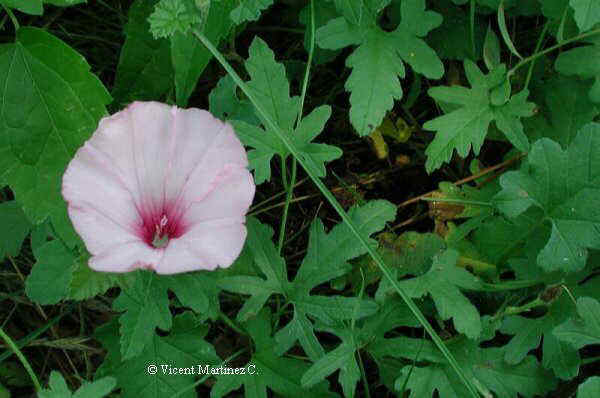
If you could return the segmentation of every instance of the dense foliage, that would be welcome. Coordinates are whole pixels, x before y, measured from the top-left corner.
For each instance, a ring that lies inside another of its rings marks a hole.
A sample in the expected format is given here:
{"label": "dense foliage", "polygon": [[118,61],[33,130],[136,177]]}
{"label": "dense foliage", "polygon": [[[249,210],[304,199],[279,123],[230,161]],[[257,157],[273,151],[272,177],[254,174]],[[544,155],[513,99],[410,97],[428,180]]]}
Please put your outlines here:
{"label": "dense foliage", "polygon": [[[1,298],[0,396],[78,397],[358,397],[600,397],[600,127],[600,3],[595,0],[239,0],[0,0],[3,12],[0,54],[0,224]],[[78,148],[92,135],[100,119],[137,99],[204,108],[231,124],[247,151],[258,193],[247,219],[248,235],[243,252],[231,268],[160,276],[148,270],[117,274],[95,272],[88,267],[89,253],[71,225],[61,193],[61,177]],[[246,374],[227,374],[227,369],[242,369]]]}

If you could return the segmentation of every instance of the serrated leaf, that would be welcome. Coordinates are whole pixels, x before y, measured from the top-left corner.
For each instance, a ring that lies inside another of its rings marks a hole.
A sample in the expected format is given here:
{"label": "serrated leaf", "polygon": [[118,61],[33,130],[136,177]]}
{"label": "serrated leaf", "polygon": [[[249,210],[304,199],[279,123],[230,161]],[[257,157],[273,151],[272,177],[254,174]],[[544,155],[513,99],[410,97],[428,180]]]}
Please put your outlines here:
{"label": "serrated leaf", "polygon": [[123,289],[121,293],[113,303],[113,308],[118,311],[127,311],[119,317],[120,329],[120,343],[122,360],[127,360],[139,355],[152,340],[155,333],[155,328],[159,327],[163,330],[170,330],[172,323],[171,314],[169,310],[169,302],[166,292],[161,284],[158,276],[151,272],[143,271],[138,271],[133,284]]}
{"label": "serrated leaf", "polygon": [[136,0],[131,6],[128,13],[128,21],[124,28],[125,42],[121,50],[115,78],[115,83],[112,93],[117,104],[122,105],[127,104],[134,100],[158,100],[168,91],[172,88],[174,74],[171,60],[169,40],[163,39],[154,39],[149,31],[150,26],[147,20],[158,0]]}
{"label": "serrated leaf", "polygon": [[200,23],[202,19],[201,11],[196,6],[194,0],[159,0],[154,9],[154,12],[147,18],[150,25],[150,31],[155,38],[164,38],[169,37],[178,32],[184,34],[188,33],[193,26]]}
{"label": "serrated leaf", "polygon": [[[450,349],[469,378],[484,391],[493,391],[498,398],[513,398],[519,395],[528,398],[543,394],[553,389],[556,384],[550,373],[542,369],[535,357],[527,356],[519,365],[509,365],[504,360],[504,353],[502,348],[479,348],[476,343],[463,338],[450,345]],[[436,389],[443,398],[462,398],[469,394],[457,378],[454,372],[444,360],[427,366],[404,367],[401,375],[396,381],[396,389],[400,389],[405,383],[410,392],[409,397],[419,398],[432,396]],[[423,351],[427,352],[432,342],[412,342],[412,345],[424,345]],[[416,347],[406,351],[412,353],[416,352]],[[407,359],[414,360],[413,356],[405,355]]]}
{"label": "serrated leaf", "polygon": [[600,193],[597,180],[600,149],[600,125],[591,123],[585,126],[579,133],[567,150],[563,150],[557,143],[546,138],[537,141],[528,155],[529,170],[507,172],[501,177],[500,182],[503,189],[497,196],[496,202],[499,209],[510,217],[516,217],[531,206],[542,208],[546,219],[551,223],[552,232],[548,242],[537,258],[538,265],[547,271],[562,270],[570,272],[582,269],[585,265],[587,258],[587,248],[600,248],[600,237],[597,230],[600,223],[600,204],[597,199]]}
{"label": "serrated leaf", "polygon": [[593,27],[600,22],[600,4],[595,0],[570,0],[569,3],[574,11],[574,17],[577,24],[581,33],[589,30]]}
{"label": "serrated leaf", "polygon": [[[590,100],[596,103],[600,103],[600,38],[588,39],[587,45],[577,47],[561,53],[557,58],[555,63],[555,67],[557,71],[567,76],[576,75],[586,79],[594,79],[594,83],[590,89],[589,94]],[[581,62],[581,60],[586,60],[586,62]]]}
{"label": "serrated leaf", "polygon": [[239,321],[244,321],[257,314],[272,294],[286,294],[289,285],[284,261],[278,253],[272,241],[273,229],[253,218],[248,218],[247,223],[248,233],[247,244],[253,255],[255,263],[267,279],[253,276],[231,276],[220,279],[218,283],[221,288],[233,292],[251,295],[251,298],[246,301],[237,316]]}
{"label": "serrated leaf", "polygon": [[[298,106],[298,97],[289,97],[289,83],[286,77],[283,65],[275,62],[274,55],[265,42],[257,37],[253,41],[249,51],[250,55],[245,64],[251,79],[248,83],[259,103],[284,131],[288,132],[308,165],[317,176],[324,177],[326,172],[324,163],[340,157],[343,153],[339,148],[327,145],[312,143],[313,139],[320,134],[331,113],[330,107],[325,105],[316,109],[310,114],[302,119],[296,129],[294,128]],[[241,121],[233,121],[232,123],[239,138],[244,144],[256,148],[248,153],[250,168],[254,170],[255,184],[270,180],[271,175],[270,162],[273,156],[278,155],[285,160],[290,154],[274,132],[257,127]]]}
{"label": "serrated leaf", "polygon": [[0,74],[2,105],[0,112],[0,180],[7,182],[11,187],[28,218],[35,223],[40,223],[49,216],[56,231],[70,247],[80,242],[68,218],[65,203],[60,192],[62,174],[76,151],[95,129],[99,120],[106,113],[105,106],[110,101],[110,97],[97,77],[89,72],[89,66],[83,57],[63,42],[41,29],[26,27],[18,30],[15,44],[3,44],[0,50]]}
{"label": "serrated leaf", "polygon": [[168,331],[171,327],[171,316],[167,290],[173,291],[183,306],[188,307],[199,313],[206,314],[214,319],[218,310],[218,304],[207,295],[218,295],[214,286],[215,281],[203,272],[199,272],[160,276],[148,271],[137,271],[127,285],[123,283],[121,293],[113,303],[113,309],[120,311],[126,311],[120,316],[119,320],[121,327],[121,354],[124,360],[131,359],[143,351],[152,338],[156,327]]}
{"label": "serrated leaf", "polygon": [[246,21],[257,21],[261,14],[261,12],[265,10],[273,4],[273,0],[235,0],[239,3],[230,13],[230,17],[233,22],[238,25]]}
{"label": "serrated leaf", "polygon": [[[203,340],[208,331],[208,326],[198,322],[189,311],[175,317],[173,321],[173,327],[169,335],[165,337],[152,333],[150,337],[150,343],[133,359],[123,359],[119,348],[118,325],[113,321],[100,327],[95,331],[95,336],[109,352],[97,373],[97,377],[106,374],[110,374],[115,376],[122,391],[120,395],[124,398],[146,397],[151,398],[168,398],[174,394],[179,393],[194,382],[195,376],[189,373],[173,375],[169,373],[169,367],[194,367],[195,374],[198,374],[198,365],[207,365],[214,366],[221,362],[212,345]],[[197,395],[194,389],[190,389],[178,396],[185,398],[195,398]],[[156,375],[149,374],[148,365],[156,365]]]}
{"label": "serrated leaf", "polygon": [[505,334],[515,335],[505,347],[505,360],[510,364],[518,364],[524,359],[529,351],[538,347],[543,337],[543,359],[542,363],[545,368],[552,369],[557,376],[566,380],[575,377],[579,371],[580,359],[577,351],[565,343],[558,340],[552,333],[554,328],[565,321],[573,311],[573,302],[564,294],[549,306],[547,313],[541,317],[532,319],[519,316],[510,316],[504,319],[500,331]]}
{"label": "serrated leaf", "polygon": [[68,293],[74,267],[74,257],[71,251],[67,248],[58,240],[54,240],[45,244],[33,252],[37,260],[33,268],[26,281],[25,288],[25,292],[29,298],[38,303],[44,305],[55,304],[66,297]]}
{"label": "serrated leaf", "polygon": [[38,397],[41,398],[102,398],[107,396],[116,387],[116,379],[112,377],[106,377],[90,382],[84,382],[80,388],[75,393],[71,393],[64,379],[60,373],[56,371],[52,371],[49,380],[49,389],[45,389],[39,392]]}
{"label": "serrated leaf", "polygon": [[518,149],[522,151],[529,151],[529,142],[524,133],[520,118],[533,115],[534,104],[527,101],[528,91],[524,90],[514,95],[504,103],[493,106],[491,95],[493,89],[506,81],[506,70],[504,65],[492,71],[488,75],[484,75],[473,61],[466,60],[464,64],[466,75],[471,85],[470,89],[458,86],[450,87],[435,87],[429,90],[429,95],[440,102],[460,105],[457,109],[425,123],[422,128],[429,130],[436,131],[435,137],[426,150],[427,157],[426,168],[429,173],[438,168],[445,162],[450,160],[455,149],[460,156],[466,157],[472,147],[474,154],[478,155],[492,121],[496,121],[496,126],[503,132],[508,140]]}
{"label": "serrated leaf", "polygon": [[[207,65],[212,58],[212,53],[190,32],[185,33],[177,32],[171,36],[171,54],[174,71],[175,86],[176,92],[176,102],[178,106],[185,107],[191,94],[192,94],[199,78]],[[210,4],[206,21],[203,25],[203,33],[211,42],[217,45],[220,41],[229,31],[231,24],[229,17],[229,13],[233,7],[234,0],[222,0],[217,3]]]}
{"label": "serrated leaf", "polygon": [[350,120],[361,137],[370,134],[382,121],[385,115],[394,105],[394,101],[402,99],[402,90],[398,77],[405,77],[405,69],[403,61],[407,63],[417,72],[438,80],[444,73],[443,65],[435,53],[422,39],[428,32],[441,24],[442,19],[439,14],[425,10],[425,0],[412,0],[401,4],[402,21],[394,32],[385,32],[375,24],[376,14],[360,2],[343,3],[343,8],[346,18],[336,18],[318,30],[316,40],[321,48],[336,50],[351,45],[359,46],[347,59],[345,64],[353,70],[345,85],[347,91],[351,92],[350,101],[351,105]]}
{"label": "serrated leaf", "polygon": [[0,261],[7,256],[18,256],[23,242],[32,227],[29,221],[25,215],[20,205],[15,201],[0,202],[0,224],[3,226],[0,229]]}
{"label": "serrated leaf", "polygon": [[416,298],[429,294],[433,300],[440,317],[445,320],[452,318],[456,330],[467,335],[471,339],[477,339],[481,332],[481,323],[479,314],[475,306],[461,293],[459,288],[468,289],[476,289],[479,285],[479,280],[474,276],[464,269],[456,266],[459,254],[454,249],[450,249],[438,256],[434,257],[432,267],[428,272],[421,276],[399,282],[400,287],[411,297]]}
{"label": "serrated leaf", "polygon": [[592,344],[600,344],[600,302],[590,297],[582,297],[577,300],[577,308],[578,318],[570,319],[564,323],[556,327],[553,333],[558,339],[571,345],[576,349]]}
{"label": "serrated leaf", "polygon": [[305,389],[300,383],[300,375],[306,371],[309,367],[305,362],[295,359],[280,357],[274,353],[274,342],[271,337],[271,313],[265,308],[254,317],[247,321],[246,328],[254,341],[256,349],[245,366],[247,372],[243,375],[233,377],[229,375],[217,375],[217,381],[211,389],[210,398],[220,398],[244,385],[245,398],[268,397],[267,388],[281,396],[298,397],[330,398],[337,396],[328,391],[328,385],[326,381],[318,384],[311,389]]}
{"label": "serrated leaf", "polygon": [[[284,352],[292,346],[297,339],[307,353],[314,361],[322,356],[323,350],[314,335],[311,323],[306,319],[307,314],[327,322],[335,320],[354,319],[369,315],[378,309],[373,301],[355,298],[314,296],[310,295],[311,290],[318,285],[343,275],[352,267],[346,262],[365,253],[366,249],[356,244],[356,239],[346,224],[338,224],[329,233],[325,232],[323,224],[320,220],[315,220],[311,226],[307,253],[293,281],[288,299],[294,304],[294,318],[291,325],[277,332],[276,339],[280,345],[279,352]],[[371,201],[364,205],[351,208],[348,213],[363,236],[368,236],[382,229],[387,222],[395,218],[396,210],[388,201]],[[377,243],[371,239],[374,247]],[[324,269],[323,264],[328,264]]]}
{"label": "serrated leaf", "polygon": [[69,286],[68,297],[75,300],[84,300],[105,292],[110,288],[116,285],[121,277],[119,274],[100,272],[92,270],[88,265],[89,255],[83,255],[76,259],[71,281]]}

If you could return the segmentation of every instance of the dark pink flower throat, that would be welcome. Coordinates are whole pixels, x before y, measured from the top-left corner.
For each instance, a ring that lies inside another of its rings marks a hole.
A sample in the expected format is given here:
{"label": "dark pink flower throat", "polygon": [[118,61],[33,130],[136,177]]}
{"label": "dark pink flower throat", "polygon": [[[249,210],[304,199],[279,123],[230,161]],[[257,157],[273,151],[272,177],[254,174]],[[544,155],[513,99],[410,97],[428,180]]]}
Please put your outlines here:
{"label": "dark pink flower throat", "polygon": [[155,212],[142,212],[141,216],[143,224],[139,232],[142,239],[150,246],[156,248],[161,248],[166,247],[170,239],[178,238],[184,234],[185,230],[180,212],[175,211],[174,206],[164,206],[161,211]]}

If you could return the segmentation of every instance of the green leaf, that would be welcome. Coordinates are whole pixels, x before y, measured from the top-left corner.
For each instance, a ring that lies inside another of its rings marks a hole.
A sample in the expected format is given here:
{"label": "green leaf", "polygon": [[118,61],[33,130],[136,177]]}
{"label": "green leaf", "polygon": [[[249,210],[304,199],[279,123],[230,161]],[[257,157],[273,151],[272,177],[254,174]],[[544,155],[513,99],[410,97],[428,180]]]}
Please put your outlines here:
{"label": "green leaf", "polygon": [[496,206],[507,215],[514,218],[531,206],[542,208],[545,214],[544,219],[551,223],[552,233],[546,245],[537,257],[538,265],[548,271],[561,270],[570,272],[580,270],[585,266],[588,254],[586,248],[600,248],[600,236],[597,229],[600,224],[600,207],[597,175],[600,171],[596,170],[600,164],[600,125],[592,123],[584,126],[566,151],[556,143],[546,138],[537,141],[533,146],[528,156],[529,168],[524,170],[507,172],[499,180],[503,190],[496,196]]}
{"label": "green leaf", "polygon": [[[588,45],[577,47],[563,52],[556,58],[555,67],[557,71],[567,76],[576,75],[586,79],[594,79],[594,83],[589,92],[589,96],[590,100],[596,103],[600,103],[600,38],[588,39]],[[583,58],[587,62],[580,62]]]}
{"label": "green leaf", "polygon": [[230,16],[231,20],[237,25],[238,25],[246,21],[257,21],[263,11],[273,4],[273,0],[236,0],[237,3],[239,3],[237,7],[231,11]]}
{"label": "green leaf", "polygon": [[93,271],[88,265],[89,255],[83,255],[76,259],[70,284],[68,294],[68,298],[76,300],[84,300],[105,292],[110,288],[117,285],[118,281],[122,278],[120,274]]}
{"label": "green leaf", "polygon": [[[101,366],[97,371],[96,377],[108,374],[114,375],[117,379],[123,398],[147,397],[152,398],[168,398],[179,392],[193,383],[198,372],[198,365],[204,364],[214,366],[221,362],[215,351],[213,346],[204,340],[209,327],[198,322],[190,311],[174,317],[173,327],[169,335],[165,337],[152,333],[150,337],[150,343],[135,357],[131,359],[122,358],[119,346],[118,328],[116,322],[111,322],[96,329],[95,336],[109,352]],[[179,396],[183,398],[195,398],[197,395],[194,389],[191,389]],[[189,370],[181,374],[169,374],[169,369],[181,367]],[[149,365],[155,365],[156,374],[152,375],[148,372]],[[192,368],[195,373],[191,374]]]}
{"label": "green leaf", "polygon": [[577,398],[595,398],[600,390],[600,377],[596,376],[592,376],[586,380],[586,381],[579,385],[577,394]]}
{"label": "green leaf", "polygon": [[434,257],[431,269],[424,275],[399,282],[399,284],[410,297],[417,298],[429,294],[432,298],[440,317],[445,320],[452,318],[456,330],[466,335],[472,339],[478,338],[481,332],[481,323],[479,313],[473,304],[460,292],[460,288],[465,289],[477,289],[481,283],[478,279],[463,268],[457,267],[456,263],[458,259],[459,253],[452,249],[448,249],[442,254]]}
{"label": "green leaf", "polygon": [[[463,338],[450,344],[450,349],[463,369],[471,380],[490,396],[489,391],[493,391],[498,398],[513,398],[517,396],[532,398],[537,395],[543,395],[554,388],[556,382],[550,373],[544,370],[533,356],[528,356],[520,363],[516,365],[509,364],[504,361],[504,352],[502,348],[479,348],[476,343]],[[409,398],[431,397],[436,389],[440,396],[446,398],[462,398],[469,394],[457,379],[451,368],[441,358],[428,366],[405,366],[400,377],[396,381],[396,389],[400,389],[405,383],[410,392]],[[410,356],[421,346],[421,352],[428,352],[432,347],[430,341],[412,341],[415,347],[411,348],[406,345],[406,354],[399,350],[398,354],[412,361],[416,358]]]}
{"label": "green leaf", "polygon": [[132,285],[123,289],[121,293],[113,303],[113,309],[126,312],[119,317],[121,340],[120,338],[121,354],[124,361],[139,355],[152,340],[155,333],[155,328],[159,327],[163,330],[170,330],[172,322],[167,294],[160,282],[159,277],[152,272],[142,271],[137,271],[137,275]]}
{"label": "green leaf", "polygon": [[220,398],[225,396],[230,392],[244,386],[245,397],[249,398],[260,397],[267,397],[267,387],[279,396],[290,397],[330,398],[337,396],[328,391],[328,383],[325,381],[308,390],[300,384],[300,375],[310,367],[303,361],[295,359],[279,357],[274,351],[275,344],[271,337],[271,313],[265,308],[256,316],[248,320],[246,327],[255,344],[256,348],[249,361],[243,366],[246,370],[245,375],[235,376],[223,374],[216,377],[217,381],[211,388],[210,398]]}
{"label": "green leaf", "polygon": [[241,99],[238,97],[236,84],[230,76],[227,75],[220,79],[216,86],[209,95],[209,109],[212,114],[224,121],[229,120],[236,120],[245,122],[251,125],[258,125],[260,122],[254,111],[254,107],[248,99]]}
{"label": "green leaf", "polygon": [[494,69],[500,65],[500,47],[498,38],[492,29],[490,24],[487,31],[483,48],[483,58],[488,69],[489,70]]}
{"label": "green leaf", "polygon": [[289,284],[284,261],[278,253],[272,241],[273,231],[270,226],[262,224],[254,218],[247,218],[248,233],[247,244],[253,255],[255,263],[267,279],[251,276],[232,276],[219,279],[219,286],[224,289],[233,292],[251,295],[237,315],[238,320],[244,321],[257,314],[272,294],[286,294]]}
{"label": "green leaf", "polygon": [[59,240],[52,240],[33,252],[37,260],[34,266],[26,281],[25,288],[25,292],[29,298],[43,305],[55,304],[66,297],[69,291],[69,286],[71,282],[75,259],[71,251],[64,246]]}
{"label": "green leaf", "polygon": [[164,38],[169,37],[178,32],[184,34],[188,33],[193,26],[200,23],[202,19],[201,11],[196,6],[194,0],[159,0],[155,7],[154,12],[147,18],[150,25],[150,31],[155,38]]}
{"label": "green leaf", "polygon": [[600,22],[600,3],[594,0],[570,0],[569,3],[574,11],[574,17],[577,24],[581,33],[589,30],[593,27]]}
{"label": "green leaf", "polygon": [[131,283],[123,285],[121,293],[113,303],[113,308],[118,311],[127,311],[120,316],[121,352],[124,360],[130,359],[140,354],[151,341],[156,327],[168,331],[171,327],[171,316],[167,290],[173,291],[184,306],[188,307],[199,313],[210,311],[208,315],[215,317],[215,312],[219,308],[209,308],[210,301],[206,292],[213,290],[210,294],[215,294],[213,286],[215,281],[202,272],[188,273],[166,276],[160,276],[148,271],[137,271]]}
{"label": "green leaf", "polygon": [[522,59],[522,57],[518,52],[515,47],[511,39],[506,25],[506,21],[504,9],[504,0],[501,0],[498,9],[497,18],[502,37],[505,43],[511,52],[520,59]]}
{"label": "green leaf", "polygon": [[134,100],[158,100],[172,88],[174,76],[171,60],[170,43],[167,39],[154,39],[149,31],[150,26],[147,20],[158,0],[136,0],[130,7],[128,15],[128,21],[125,27],[125,42],[121,50],[119,61],[117,68],[114,87],[112,93],[118,106],[126,105]]}
{"label": "green leaf", "polygon": [[[207,50],[191,32],[184,33],[176,32],[171,36],[171,54],[174,73],[177,105],[183,107],[187,105],[188,99],[192,93],[200,76],[212,58],[212,54]],[[211,42],[217,45],[224,36],[229,32],[231,25],[229,14],[233,6],[233,0],[223,0],[217,3],[211,3],[205,23],[203,25],[203,32]]]}
{"label": "green leaf", "polygon": [[[289,83],[285,74],[285,69],[283,65],[275,62],[274,55],[265,42],[257,37],[253,41],[249,51],[250,55],[245,65],[251,78],[248,85],[253,91],[258,101],[266,111],[285,131],[290,133],[292,139],[307,161],[312,170],[320,177],[324,177],[326,172],[324,163],[339,158],[343,152],[337,147],[310,142],[320,134],[331,114],[330,106],[321,106],[302,119],[295,130],[294,125],[297,117],[298,97],[289,97]],[[285,160],[290,154],[274,132],[262,129],[242,121],[233,121],[232,123],[239,138],[244,144],[256,148],[248,153],[250,168],[254,170],[255,183],[260,184],[271,179],[270,161],[276,154]]]}
{"label": "green leaf", "polygon": [[33,223],[40,223],[49,216],[57,233],[70,247],[80,242],[68,218],[65,203],[60,192],[62,176],[67,165],[77,150],[96,128],[99,119],[106,114],[105,105],[110,101],[110,97],[97,77],[89,72],[89,66],[83,57],[70,47],[44,30],[29,27],[18,30],[15,44],[5,44],[0,47],[0,74],[2,105],[0,112],[0,179],[10,185],[18,202],[22,204],[24,212]]}
{"label": "green leaf", "polygon": [[518,364],[524,359],[529,351],[538,347],[543,337],[543,358],[542,363],[545,368],[552,369],[558,377],[567,380],[578,375],[580,363],[580,358],[578,352],[567,344],[558,340],[552,333],[554,328],[565,321],[573,312],[573,304],[568,295],[564,294],[548,307],[546,314],[538,318],[527,318],[520,316],[510,316],[504,319],[500,332],[506,334],[515,335],[505,347],[505,360],[510,364]]}
{"label": "green leaf", "polygon": [[443,15],[443,21],[441,26],[431,31],[427,36],[427,42],[435,51],[439,57],[443,59],[462,60],[469,58],[473,60],[477,60],[481,58],[483,44],[486,33],[486,26],[483,21],[485,20],[476,15],[474,21],[475,49],[472,47],[469,9],[464,9],[455,5],[451,0],[437,0],[432,4],[433,10]]}
{"label": "green leaf", "polygon": [[29,221],[25,215],[20,205],[15,201],[0,202],[0,224],[3,226],[0,229],[0,261],[7,256],[18,256],[22,244],[32,227]]}
{"label": "green leaf", "polygon": [[351,105],[350,120],[361,137],[370,134],[382,121],[385,115],[394,105],[394,100],[402,99],[402,90],[398,77],[405,77],[405,69],[403,61],[409,64],[415,72],[423,74],[429,78],[440,79],[444,73],[443,65],[435,53],[422,39],[428,32],[441,24],[442,19],[439,14],[425,10],[425,0],[415,0],[401,3],[402,22],[393,32],[387,32],[378,27],[375,23],[376,14],[357,2],[344,3],[345,18],[336,18],[317,31],[317,42],[320,47],[333,50],[340,49],[349,45],[359,46],[347,59],[345,64],[353,70],[345,85],[347,91],[351,92],[350,101]]}
{"label": "green leaf", "polygon": [[29,0],[25,1],[21,0],[0,0],[0,4],[8,7],[13,8],[25,13],[33,15],[43,15],[43,4],[42,0]]}
{"label": "green leaf", "polygon": [[75,393],[71,393],[64,379],[60,373],[56,371],[52,371],[49,380],[49,389],[45,389],[39,392],[38,397],[41,398],[102,398],[108,396],[115,387],[117,381],[112,377],[106,377],[90,382],[84,382],[80,388]]}
{"label": "green leaf", "polygon": [[579,349],[587,345],[594,344],[600,344],[600,301],[589,297],[582,297],[577,300],[577,308],[578,318],[573,318],[558,326],[554,330],[554,335],[560,340],[572,345],[575,349]]}
{"label": "green leaf", "polygon": [[313,364],[302,376],[301,382],[304,387],[309,387],[323,380],[332,373],[340,368],[340,382],[342,385],[345,397],[354,397],[357,382],[360,378],[360,373],[354,354],[356,349],[353,345],[342,343]]}
{"label": "green leaf", "polygon": [[506,81],[506,73],[504,65],[492,71],[488,75],[484,75],[472,61],[466,60],[464,64],[465,70],[471,89],[459,86],[447,87],[434,87],[429,90],[429,95],[440,102],[460,105],[457,109],[435,119],[429,121],[422,125],[424,129],[436,131],[435,137],[426,150],[427,157],[426,168],[429,173],[438,168],[445,162],[450,160],[455,149],[460,156],[466,157],[472,148],[474,153],[478,155],[488,131],[490,123],[495,120],[496,125],[516,148],[522,151],[528,151],[529,143],[524,133],[520,117],[533,115],[534,104],[527,101],[528,91],[524,90],[514,95],[507,101],[496,105],[492,103],[492,90]]}
{"label": "green leaf", "polygon": [[[355,298],[315,296],[309,295],[313,288],[345,274],[352,268],[347,262],[365,253],[365,249],[357,244],[354,236],[345,224],[338,224],[329,233],[325,232],[323,224],[320,220],[315,220],[311,226],[307,253],[292,284],[289,299],[294,305],[294,318],[286,327],[277,332],[278,352],[286,352],[297,339],[305,351],[313,361],[321,358],[324,352],[314,334],[311,322],[306,318],[307,314],[327,322],[335,320],[355,319],[373,314],[378,308],[372,301]],[[368,236],[384,228],[385,224],[395,218],[396,208],[387,201],[371,201],[364,205],[351,208],[348,214],[363,235]],[[371,239],[371,244],[376,245],[375,241]],[[327,264],[326,269],[321,265]]]}
{"label": "green leaf", "polygon": [[592,121],[600,113],[596,105],[591,102],[587,94],[590,85],[575,79],[557,76],[546,81],[540,90],[539,95],[533,97],[542,108],[535,116],[524,120],[525,131],[530,138],[536,140],[543,137],[547,137],[561,144],[562,148],[567,148],[581,128],[586,124]]}

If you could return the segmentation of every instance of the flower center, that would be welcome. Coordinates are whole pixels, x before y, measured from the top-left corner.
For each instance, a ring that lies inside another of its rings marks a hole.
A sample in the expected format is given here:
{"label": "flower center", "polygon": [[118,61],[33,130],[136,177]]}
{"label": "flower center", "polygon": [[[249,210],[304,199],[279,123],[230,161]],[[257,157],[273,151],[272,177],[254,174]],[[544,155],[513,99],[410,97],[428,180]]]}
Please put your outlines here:
{"label": "flower center", "polygon": [[164,247],[168,244],[169,240],[169,235],[166,227],[168,223],[168,219],[166,215],[163,215],[159,223],[155,225],[155,230],[152,242],[152,246],[156,248],[160,248]]}

